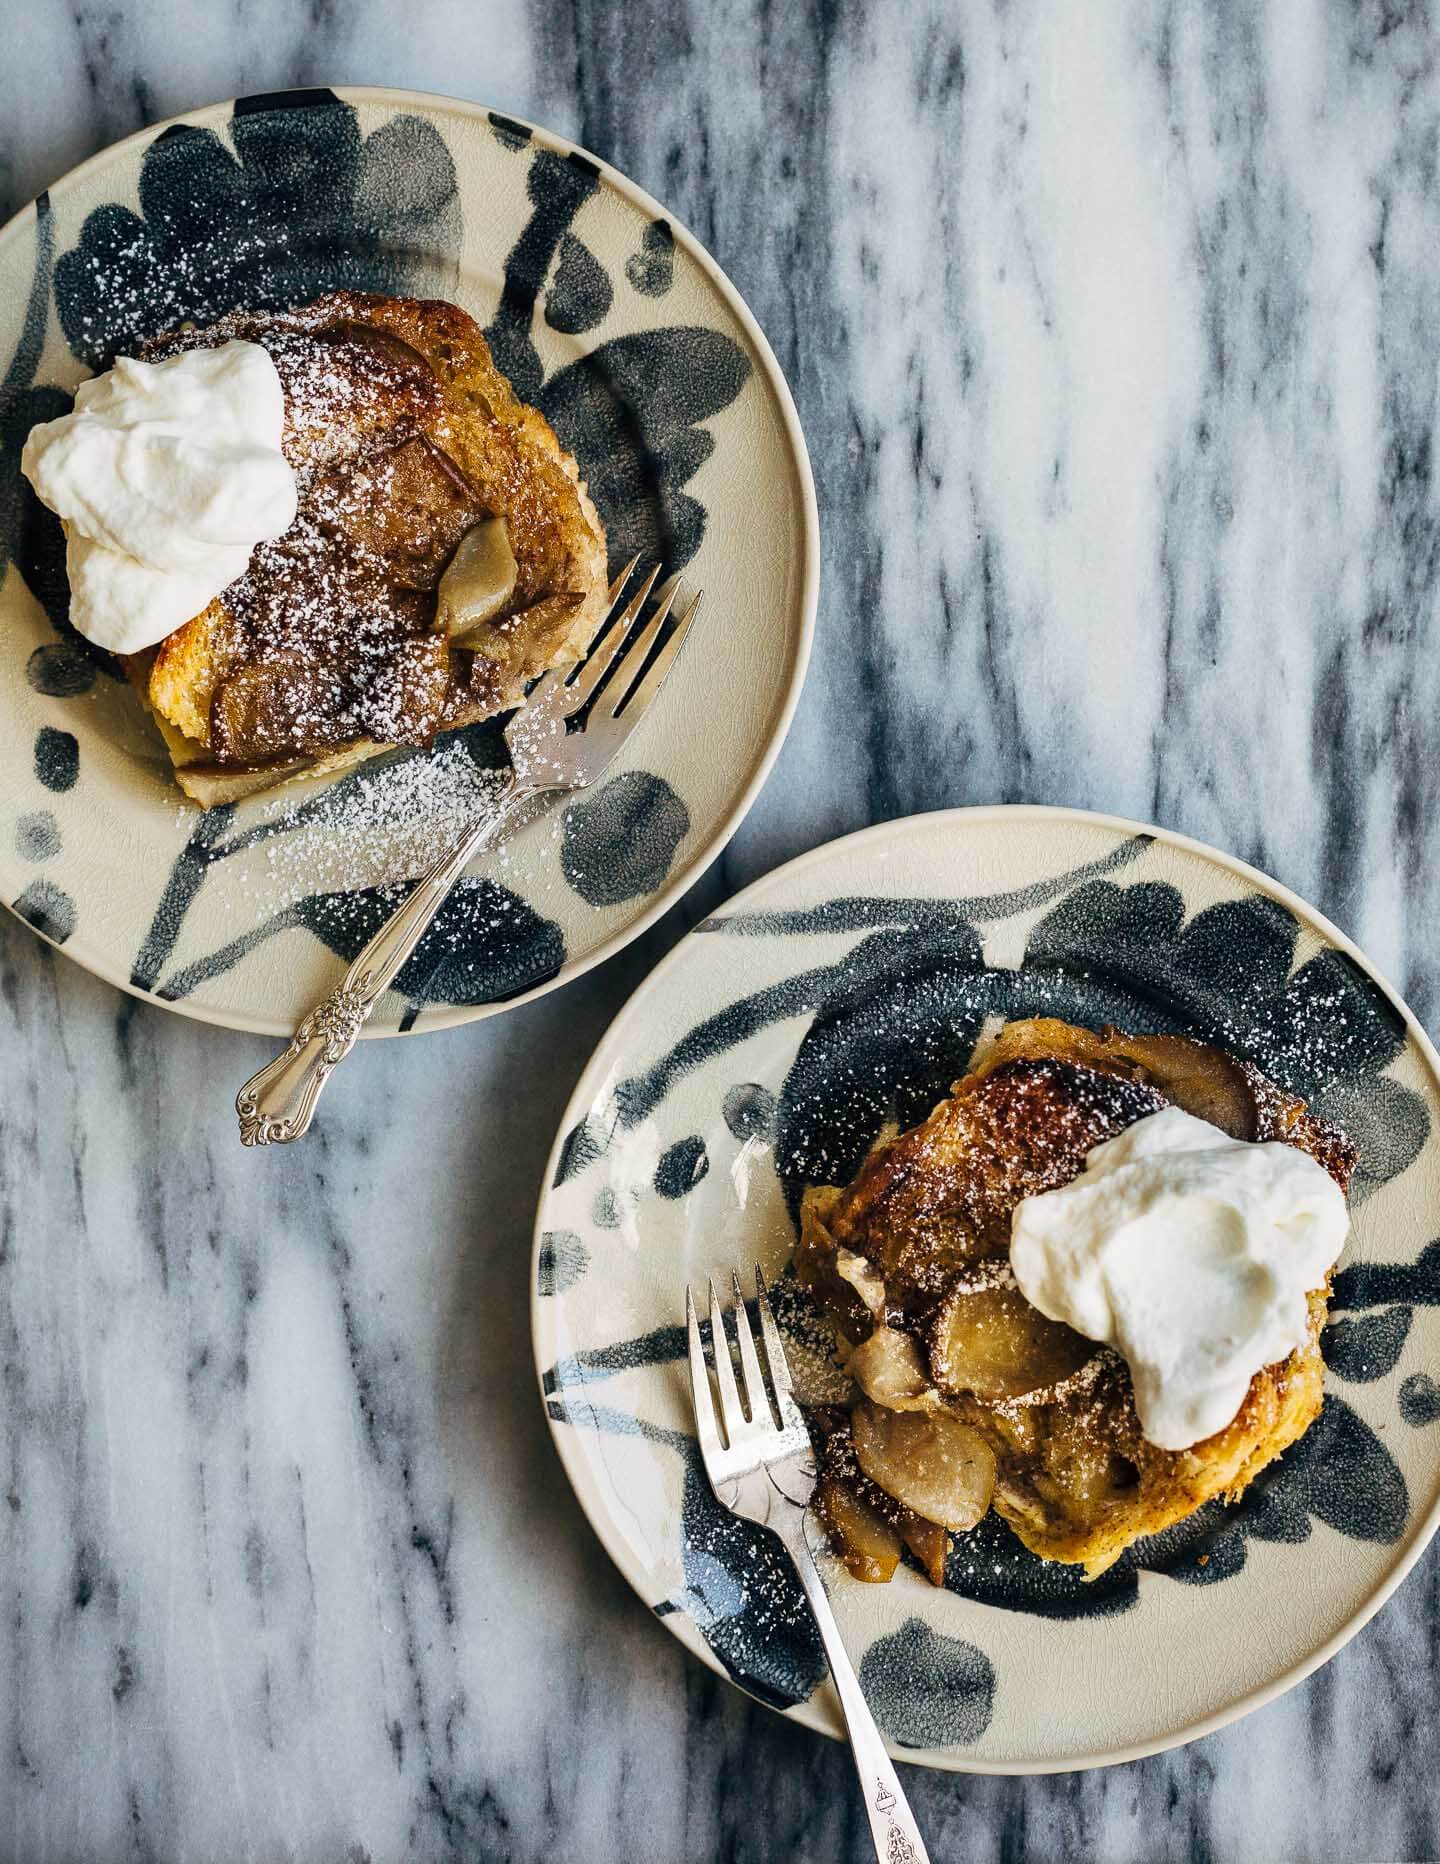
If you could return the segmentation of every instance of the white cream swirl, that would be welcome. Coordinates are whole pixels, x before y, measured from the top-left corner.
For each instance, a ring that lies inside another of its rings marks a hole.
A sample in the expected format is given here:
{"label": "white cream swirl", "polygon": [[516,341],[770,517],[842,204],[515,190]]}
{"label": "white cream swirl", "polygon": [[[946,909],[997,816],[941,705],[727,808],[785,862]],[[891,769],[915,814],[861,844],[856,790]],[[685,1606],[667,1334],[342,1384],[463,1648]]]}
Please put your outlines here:
{"label": "white cream swirl", "polygon": [[1304,1345],[1308,1331],[1307,1291],[1319,1288],[1344,1246],[1349,1227],[1345,1195],[1321,1165],[1290,1145],[1240,1142],[1176,1107],[1167,1107],[1090,1151],[1082,1174],[1069,1185],[1019,1202],[1012,1219],[1011,1266],[1023,1294],[1040,1312],[1122,1352],[1130,1368],[1141,1427],[1150,1441],[1167,1450],[1182,1450],[1224,1428],[1236,1416],[1255,1373]]}
{"label": "white cream swirl", "polygon": [[255,543],[284,533],[296,515],[296,477],[283,455],[284,393],[273,363],[262,346],[234,339],[218,348],[185,352],[154,365],[128,358],[78,388],[73,413],[33,428],[22,453],[22,470],[39,496],[66,524],[72,624],[91,641],[116,653],[134,653],[166,638],[245,572]]}

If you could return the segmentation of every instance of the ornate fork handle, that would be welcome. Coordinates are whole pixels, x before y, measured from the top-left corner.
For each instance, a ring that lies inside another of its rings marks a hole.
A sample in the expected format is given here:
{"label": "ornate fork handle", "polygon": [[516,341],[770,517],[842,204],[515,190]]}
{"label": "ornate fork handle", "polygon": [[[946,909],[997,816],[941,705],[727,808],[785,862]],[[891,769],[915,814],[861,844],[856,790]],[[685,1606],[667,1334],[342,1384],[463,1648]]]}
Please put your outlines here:
{"label": "ornate fork handle", "polygon": [[810,1519],[807,1515],[785,1536],[800,1579],[815,1616],[843,1712],[877,1857],[881,1864],[928,1864],[928,1855],[910,1807],[844,1646],[810,1541]]}
{"label": "ornate fork handle", "polygon": [[286,1051],[248,1080],[235,1100],[242,1143],[248,1146],[290,1142],[306,1132],[327,1079],[352,1048],[375,1005],[418,944],[471,858],[497,837],[512,807],[538,792],[534,786],[522,784],[512,773],[491,812],[474,823],[422,876],[400,907],[359,953],[339,985],[304,1017]]}

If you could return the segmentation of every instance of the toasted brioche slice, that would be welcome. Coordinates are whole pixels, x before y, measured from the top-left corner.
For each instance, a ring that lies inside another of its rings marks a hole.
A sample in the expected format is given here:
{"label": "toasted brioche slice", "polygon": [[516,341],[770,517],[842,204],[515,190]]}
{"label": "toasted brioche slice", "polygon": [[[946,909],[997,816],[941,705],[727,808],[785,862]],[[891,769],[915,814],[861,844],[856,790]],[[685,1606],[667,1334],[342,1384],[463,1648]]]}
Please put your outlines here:
{"label": "toasted brioche slice", "polygon": [[[852,1347],[880,1336],[887,1352],[885,1403],[938,1412],[981,1435],[995,1457],[993,1506],[1035,1554],[1102,1572],[1135,1540],[1174,1524],[1217,1495],[1232,1498],[1313,1423],[1321,1408],[1323,1369],[1318,1343],[1328,1289],[1312,1291],[1305,1348],[1256,1374],[1238,1414],[1222,1431],[1182,1452],[1164,1451],[1143,1437],[1124,1360],[1035,1313],[1016,1288],[1008,1266],[1010,1218],[1019,1199],[1065,1185],[1078,1175],[1090,1150],[1142,1117],[1174,1103],[1244,1139],[1281,1141],[1308,1152],[1347,1190],[1357,1153],[1340,1129],[1315,1118],[1249,1064],[1183,1038],[1096,1034],[1050,1018],[1008,1025],[978,1067],[920,1125],[876,1146],[850,1187],[811,1187],[803,1198],[796,1270]],[[875,1348],[867,1345],[869,1391],[875,1397]]]}
{"label": "toasted brioche slice", "polygon": [[[183,789],[206,807],[300,775],[339,769],[397,743],[419,743],[517,704],[529,682],[548,668],[574,663],[605,612],[607,571],[603,528],[573,460],[539,412],[522,404],[496,367],[475,320],[452,304],[338,291],[296,312],[235,314],[206,329],[177,331],[146,347],[147,360],[238,338],[263,344],[274,360],[287,396],[284,450],[298,477],[301,509],[285,538],[257,547],[246,575],[150,653],[130,658],[126,669],[156,717]],[[513,596],[479,635],[455,646],[434,635],[435,584],[464,529],[484,515],[503,516],[517,571]]]}

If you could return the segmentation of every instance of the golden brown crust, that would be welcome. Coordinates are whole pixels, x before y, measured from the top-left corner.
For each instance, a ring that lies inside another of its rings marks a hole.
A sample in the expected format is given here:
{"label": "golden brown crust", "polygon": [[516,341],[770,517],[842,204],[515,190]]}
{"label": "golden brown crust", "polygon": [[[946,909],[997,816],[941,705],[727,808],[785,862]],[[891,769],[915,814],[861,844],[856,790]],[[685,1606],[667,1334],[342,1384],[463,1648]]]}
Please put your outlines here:
{"label": "golden brown crust", "polygon": [[[1072,1181],[1092,1147],[1171,1101],[1248,1137],[1281,1140],[1310,1153],[1347,1189],[1356,1154],[1350,1140],[1250,1067],[1198,1044],[1083,1030],[1048,1018],[1008,1026],[978,1066],[916,1127],[876,1146],[850,1187],[812,1187],[803,1197],[796,1271],[852,1345],[866,1337],[875,1321],[840,1268],[844,1249],[871,1264],[884,1280],[885,1320],[929,1349],[945,1302],[957,1289],[1007,1274],[1010,1217],[1019,1199]],[[1171,1526],[1217,1495],[1231,1498],[1314,1422],[1322,1402],[1323,1367],[1318,1346],[1328,1289],[1310,1297],[1310,1330],[1305,1349],[1257,1374],[1237,1415],[1223,1431],[1183,1452],[1164,1451],[1143,1437],[1124,1360],[1106,1348],[1085,1352],[1083,1369],[1056,1385],[998,1402],[963,1393],[934,1400],[985,1436],[998,1458],[993,1506],[1033,1552],[1100,1572],[1137,1539]]]}
{"label": "golden brown crust", "polygon": [[341,298],[343,315],[387,328],[425,357],[441,386],[445,401],[431,432],[474,487],[486,509],[505,517],[517,563],[517,587],[511,610],[518,615],[542,602],[579,595],[579,605],[566,602],[563,620],[547,609],[544,635],[534,648],[521,636],[501,658],[509,661],[508,671],[525,683],[549,665],[570,664],[584,650],[605,612],[607,583],[604,529],[573,456],[564,449],[544,414],[520,400],[494,362],[482,332],[467,312],[447,302],[350,293],[319,301],[323,306]]}
{"label": "golden brown crust", "polygon": [[[528,682],[549,667],[574,663],[605,612],[607,571],[603,528],[575,464],[541,413],[522,404],[494,363],[482,333],[467,312],[447,303],[339,291],[293,313],[235,314],[205,331],[179,331],[146,347],[151,359],[240,337],[269,347],[287,389],[285,451],[305,488],[370,451],[421,434],[459,469],[477,510],[503,515],[516,561],[515,595],[473,652],[471,642],[450,652],[449,692],[440,709],[407,721],[402,708],[395,733],[346,733],[343,717],[295,725],[271,755],[255,758],[215,737],[216,700],[228,680],[255,663],[255,636],[243,620],[244,592],[239,583],[150,652],[127,661],[127,671],[161,724],[182,787],[205,806],[301,774],[338,769],[404,740],[424,742],[435,729],[462,726],[518,703]],[[418,589],[409,609],[423,634],[434,600]],[[323,369],[312,363],[317,344],[323,344]]]}

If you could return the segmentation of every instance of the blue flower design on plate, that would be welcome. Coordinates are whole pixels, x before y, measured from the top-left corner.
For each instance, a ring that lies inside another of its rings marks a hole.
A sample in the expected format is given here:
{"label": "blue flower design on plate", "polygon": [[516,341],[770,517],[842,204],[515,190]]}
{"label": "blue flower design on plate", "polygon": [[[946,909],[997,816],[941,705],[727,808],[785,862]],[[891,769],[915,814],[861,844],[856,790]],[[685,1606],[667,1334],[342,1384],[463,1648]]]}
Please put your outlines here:
{"label": "blue flower design on plate", "polygon": [[[19,454],[32,424],[68,411],[68,392],[36,381],[50,296],[72,353],[97,370],[182,321],[209,322],[235,308],[283,308],[340,288],[395,294],[452,294],[457,280],[464,208],[454,158],[434,121],[403,111],[364,134],[355,107],[326,89],[251,97],[235,104],[228,143],[210,128],[176,124],[156,135],[139,162],[138,208],[111,202],[89,213],[73,248],[57,256],[48,200],[38,202],[35,269],[23,333],[0,386],[0,569],[14,561],[58,635],[31,655],[30,682],[50,697],[76,697],[119,666],[69,628],[63,532],[18,473]],[[602,180],[589,159],[536,145],[526,127],[491,116],[496,142],[523,164],[531,216],[505,259],[503,292],[486,334],[519,393],[539,407],[583,466],[617,566],[637,552],[677,573],[693,558],[705,531],[706,509],[685,487],[716,444],[704,423],[738,396],[752,373],[748,355],[724,332],[679,324],[624,333],[547,376],[531,329],[538,305],[552,329],[571,334],[593,329],[611,311],[618,283],[574,228]],[[498,883],[486,883],[494,915],[467,911],[463,896],[428,935],[407,974],[408,1024],[424,1005],[492,1002],[541,984],[567,960],[561,930]],[[664,884],[691,819],[683,801],[661,775],[631,771],[574,805],[565,816],[562,870],[569,886],[590,905],[609,906],[648,896]],[[205,878],[245,844],[226,818],[198,824],[165,883],[152,923],[131,965],[133,983],[175,1000],[222,973],[265,939],[300,925],[339,951],[348,941],[338,927],[370,918],[363,900],[315,894],[169,976],[164,967]],[[674,237],[660,221],[645,231],[646,266],[627,285],[651,298],[667,289]],[[497,761],[498,729],[471,729],[478,761]],[[36,896],[31,920],[54,937],[66,921]],[[308,819],[303,802],[274,832]]]}
{"label": "blue flower design on plate", "polygon": [[[1299,922],[1275,899],[1258,893],[1189,913],[1175,886],[1124,874],[1146,856],[1148,837],[1123,842],[1104,861],[1011,894],[958,901],[839,897],[802,911],[717,916],[699,929],[706,937],[783,939],[843,931],[859,935],[840,959],[796,971],[686,1028],[651,1064],[617,1083],[608,1113],[597,1108],[564,1145],[556,1183],[591,1170],[627,1134],[655,1116],[679,1081],[776,1023],[802,1014],[807,1022],[778,1093],[739,1078],[723,1092],[723,1119],[736,1139],[768,1138],[791,1213],[808,1182],[846,1182],[888,1120],[913,1124],[965,1073],[986,1020],[1048,1014],[1086,1025],[1184,1033],[1222,1044],[1348,1126],[1362,1155],[1351,1199],[1360,1204],[1407,1167],[1430,1136],[1429,1111],[1417,1095],[1385,1073],[1405,1043],[1404,1021],[1373,981],[1341,951],[1325,948],[1295,965]],[[1134,1609],[1142,1571],[1188,1585],[1215,1586],[1243,1570],[1249,1541],[1301,1544],[1317,1519],[1351,1539],[1392,1545],[1405,1533],[1411,1508],[1405,1480],[1392,1452],[1334,1389],[1317,1424],[1230,1507],[1212,1502],[1183,1524],[1137,1545],[1099,1581],[1033,1556],[995,1515],[953,1542],[945,1585],[973,1601],[1047,1618],[1105,1618]],[[1363,1383],[1387,1374],[1401,1360],[1414,1308],[1440,1304],[1440,1240],[1410,1263],[1360,1264],[1338,1275],[1323,1345],[1332,1380]],[[580,1425],[596,1382],[635,1366],[682,1359],[685,1345],[678,1325],[560,1362],[550,1375],[568,1421]],[[792,1342],[813,1349],[828,1329],[789,1275],[772,1290],[778,1317]],[[1042,907],[1015,968],[987,963],[980,928]],[[1440,1412],[1428,1385],[1409,1384],[1400,1413],[1418,1428]],[[732,1574],[742,1589],[750,1546],[738,1546]],[[673,1140],[673,1152],[705,1145],[700,1135]],[[691,1188],[677,1172],[666,1189],[685,1196]],[[767,1609],[747,1597],[737,1612]]]}

